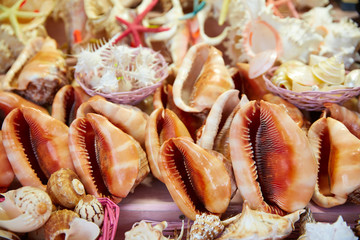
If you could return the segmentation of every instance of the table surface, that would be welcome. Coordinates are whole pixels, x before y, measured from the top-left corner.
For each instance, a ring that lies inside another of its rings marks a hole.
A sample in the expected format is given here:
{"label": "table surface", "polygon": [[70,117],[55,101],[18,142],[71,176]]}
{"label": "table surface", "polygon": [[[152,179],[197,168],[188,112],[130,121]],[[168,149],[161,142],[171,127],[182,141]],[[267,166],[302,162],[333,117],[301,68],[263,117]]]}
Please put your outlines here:
{"label": "table surface", "polygon": [[[164,235],[167,236],[172,235],[175,229],[179,229],[181,226],[181,219],[185,219],[185,226],[186,228],[191,226],[173,201],[165,185],[159,181],[150,177],[147,184],[141,184],[135,189],[134,193],[130,193],[127,198],[123,199],[119,204],[120,208],[120,216],[115,239],[124,239],[124,233],[130,230],[133,224],[142,220],[148,220],[157,223],[163,221],[168,221],[168,226],[164,231]],[[356,205],[348,203],[342,206],[335,207],[328,209],[322,208],[312,203],[308,203],[310,208],[316,221],[334,223],[340,215],[352,227],[359,218],[360,210],[360,205]],[[222,218],[225,219],[230,216],[236,215],[241,212],[242,204],[241,197],[237,194],[231,201],[227,211]],[[299,229],[295,229],[294,233],[287,239],[297,239],[297,233]]]}

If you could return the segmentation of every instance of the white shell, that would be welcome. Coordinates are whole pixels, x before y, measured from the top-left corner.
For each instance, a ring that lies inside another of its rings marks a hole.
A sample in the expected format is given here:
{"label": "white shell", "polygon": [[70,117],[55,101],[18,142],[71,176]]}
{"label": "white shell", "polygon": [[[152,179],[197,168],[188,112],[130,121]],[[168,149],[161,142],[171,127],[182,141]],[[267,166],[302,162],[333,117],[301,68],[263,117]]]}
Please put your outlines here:
{"label": "white shell", "polygon": [[51,200],[49,196],[46,192],[34,187],[27,186],[18,189],[6,192],[3,196],[5,196],[5,201],[0,203],[0,226],[8,230],[16,232],[29,232],[39,228],[47,221],[50,216],[52,208],[52,204]]}
{"label": "white shell", "polygon": [[357,238],[354,234],[350,227],[344,222],[342,216],[339,216],[336,222],[332,224],[326,223],[319,223],[321,222],[313,223],[306,223],[305,228],[305,234],[298,239],[300,240],[325,240],[329,239],[336,240],[356,240]]}
{"label": "white shell", "polygon": [[266,239],[279,239],[283,238],[287,236],[293,231],[294,227],[294,223],[299,220],[300,214],[304,212],[304,210],[299,210],[295,212],[282,217],[278,215],[255,210],[251,210],[247,202],[248,201],[244,201],[242,213],[234,217],[236,219],[230,219],[226,221],[232,221],[232,223],[226,227],[224,231],[218,239],[259,239],[257,240]]}
{"label": "white shell", "polygon": [[76,206],[74,210],[75,212],[79,214],[80,217],[85,219],[91,222],[93,222],[100,227],[102,225],[104,218],[104,211],[103,207],[99,201],[98,201],[94,195],[87,195],[81,199]]}
{"label": "white shell", "polygon": [[[125,234],[125,240],[136,240],[140,239],[145,240],[170,240],[164,236],[163,236],[162,232],[168,225],[166,221],[162,221],[162,222],[154,226],[150,225],[152,224],[147,222],[143,220],[139,222],[138,222],[133,225],[131,230],[127,231]],[[184,227],[184,221],[183,223],[181,232],[177,240],[183,239],[182,238]]]}
{"label": "white shell", "polygon": [[202,213],[204,214],[198,215],[196,215],[196,219],[193,224],[190,231],[190,240],[212,240],[222,232],[224,228],[224,226],[221,221],[219,217],[215,215]]}
{"label": "white shell", "polygon": [[344,85],[348,87],[360,87],[360,69],[355,69],[353,70],[347,74],[345,78]]}

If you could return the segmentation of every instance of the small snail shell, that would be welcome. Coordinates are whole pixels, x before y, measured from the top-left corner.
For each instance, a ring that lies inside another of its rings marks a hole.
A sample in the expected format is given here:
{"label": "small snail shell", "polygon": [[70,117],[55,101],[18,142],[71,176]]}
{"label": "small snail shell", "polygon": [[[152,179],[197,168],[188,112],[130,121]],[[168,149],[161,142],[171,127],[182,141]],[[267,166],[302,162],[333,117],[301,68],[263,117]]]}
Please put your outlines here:
{"label": "small snail shell", "polygon": [[92,222],[96,223],[99,227],[102,225],[104,218],[104,211],[103,207],[99,201],[97,200],[95,196],[91,195],[87,195],[81,199],[76,206],[74,210],[74,211],[80,215],[80,217]]}
{"label": "small snail shell", "polygon": [[75,172],[70,169],[60,169],[52,174],[49,179],[47,185],[47,191],[52,200],[54,204],[58,204],[69,209],[73,209],[80,200],[85,194],[85,189],[79,178]]}

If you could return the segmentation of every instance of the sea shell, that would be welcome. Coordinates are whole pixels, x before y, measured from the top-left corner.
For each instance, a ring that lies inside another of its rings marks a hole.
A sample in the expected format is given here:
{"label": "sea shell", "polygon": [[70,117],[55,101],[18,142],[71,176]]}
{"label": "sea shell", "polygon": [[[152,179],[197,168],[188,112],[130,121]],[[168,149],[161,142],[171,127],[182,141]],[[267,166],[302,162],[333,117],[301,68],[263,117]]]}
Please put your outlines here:
{"label": "sea shell", "polygon": [[68,145],[68,127],[63,123],[37,109],[30,107],[21,107],[13,110],[7,115],[2,126],[3,136],[3,143],[9,160],[15,174],[20,183],[25,186],[35,186],[45,190],[47,181],[51,174],[61,168],[67,168],[74,169]]}
{"label": "sea shell", "polygon": [[158,108],[153,111],[150,116],[146,126],[146,132],[145,145],[151,171],[154,176],[163,182],[163,178],[161,175],[160,170],[158,165],[159,157],[159,153],[161,145],[167,140],[174,137],[187,137],[191,138],[190,134],[185,126],[181,120],[177,116],[174,112],[168,109]]}
{"label": "sea shell", "polygon": [[3,134],[1,130],[0,132],[0,193],[5,192],[10,185],[13,181],[15,176],[10,163],[7,157],[5,149],[2,142],[3,136],[2,137]]}
{"label": "sea shell", "polygon": [[84,219],[80,218],[78,214],[69,210],[65,209],[63,210],[59,210],[52,213],[49,219],[44,226],[45,230],[45,238],[51,240],[61,239],[68,240],[84,239],[93,240],[97,239],[100,233],[100,228],[94,223],[88,221]]}
{"label": "sea shell", "polygon": [[347,74],[345,78],[344,85],[348,87],[360,87],[360,69],[354,69]]}
{"label": "sea shell", "polygon": [[15,234],[9,231],[3,230],[0,229],[0,238],[3,240],[20,240],[22,239]]}
{"label": "sea shell", "polygon": [[138,142],[115,126],[103,116],[92,113],[88,113],[86,118],[78,118],[74,120],[70,126],[69,133],[69,146],[75,169],[85,187],[87,193],[95,195],[96,197],[107,196],[113,199],[113,201],[118,202],[137,186],[146,176],[149,172],[149,168],[145,153]]}
{"label": "sea shell", "polygon": [[79,214],[80,217],[85,219],[91,222],[94,222],[97,226],[101,227],[102,224],[104,220],[104,209],[100,202],[98,201],[94,195],[85,195],[78,203],[75,208],[74,211]]}
{"label": "sea shell", "polygon": [[[230,201],[231,193],[231,184],[229,175],[225,168],[224,164],[216,157],[200,147],[187,138],[177,137],[179,138],[172,138],[164,142],[160,149],[159,168],[164,181],[173,199],[182,212],[191,220],[195,220],[197,214],[211,212],[217,214],[225,212]],[[216,174],[216,178],[212,177]]]}
{"label": "sea shell", "polygon": [[360,180],[358,177],[360,173],[360,152],[360,140],[352,134],[350,132],[343,123],[330,117],[322,117],[312,124],[308,132],[308,136],[315,154],[319,170],[318,173],[317,182],[312,200],[321,207],[331,207],[343,204],[347,201],[348,195],[360,188]]}
{"label": "sea shell", "polygon": [[196,219],[191,227],[190,234],[190,240],[210,240],[214,239],[223,231],[225,226],[223,224],[218,216],[210,214],[206,214],[204,213],[200,215],[196,215]]}
{"label": "sea shell", "polygon": [[328,4],[329,2],[329,0],[319,0],[315,1],[311,0],[294,0],[293,2],[296,8],[305,8],[307,7],[312,8],[324,6]]}
{"label": "sea shell", "polygon": [[357,237],[360,237],[360,220],[357,220],[357,222],[354,228],[354,232]]}
{"label": "sea shell", "polygon": [[323,223],[319,222],[315,223],[307,223],[305,226],[305,234],[298,238],[298,240],[323,240],[327,239],[340,240],[346,239],[347,240],[354,240],[358,239],[354,234],[350,227],[345,223],[342,217],[343,216],[339,216],[336,222],[332,224],[328,223]]}
{"label": "sea shell", "polygon": [[[56,93],[61,87],[68,83],[68,79],[66,77],[66,65],[65,60],[61,51],[57,49],[57,46],[55,40],[48,37],[43,40],[40,48],[32,58],[23,65],[18,77],[13,78],[7,73],[5,80],[3,83],[4,90],[15,90],[26,98],[40,105],[51,104]],[[14,65],[18,63],[15,62]]]}
{"label": "sea shell", "polygon": [[[76,114],[76,117],[85,117],[87,113],[96,113],[102,115],[107,118],[110,122],[120,129],[126,133],[130,135],[136,140],[143,146],[145,142],[145,129],[149,116],[138,108],[134,106],[121,104],[116,104],[109,101],[102,97],[97,95],[92,97],[87,101],[80,105]],[[136,126],[136,128],[133,127]]]}
{"label": "sea shell", "polygon": [[281,216],[251,209],[247,201],[244,201],[242,213],[235,216],[233,222],[228,226],[225,229],[219,238],[219,240],[232,239],[280,239],[284,238],[289,235],[294,229],[294,223],[299,220],[301,214],[304,210],[299,210],[285,216]]}
{"label": "sea shell", "polygon": [[0,227],[4,228],[11,231],[18,232],[29,232],[39,228],[49,219],[52,209],[52,203],[50,198],[47,193],[37,188],[26,186],[28,187],[22,187],[18,189],[9,191],[1,195],[6,198],[3,202],[0,202]]}
{"label": "sea shell", "polygon": [[316,161],[313,155],[311,147],[305,134],[291,118],[283,107],[263,101],[251,101],[240,108],[235,115],[230,128],[230,151],[235,176],[238,188],[243,199],[248,201],[250,208],[260,210],[265,212],[281,214],[281,215],[301,209],[307,205],[310,200],[313,193],[316,181],[317,171]]}
{"label": "sea shell", "polygon": [[47,184],[47,192],[52,200],[54,204],[60,205],[66,208],[73,209],[77,205],[80,200],[85,194],[85,189],[83,185],[80,181],[79,178],[73,170],[63,168],[51,174]]}
{"label": "sea shell", "polygon": [[[162,222],[154,226],[153,226],[143,220],[139,222],[138,222],[133,225],[131,230],[125,232],[125,240],[136,240],[140,239],[147,240],[171,240],[163,236],[162,232],[167,226],[168,225],[166,221],[162,221]],[[177,239],[178,240],[182,239],[183,231],[183,226],[180,235]]]}
{"label": "sea shell", "polygon": [[16,37],[14,32],[10,25],[8,24],[2,23],[0,26],[0,74],[5,74],[8,69],[9,69],[16,59],[24,47],[24,44]]}
{"label": "sea shell", "polygon": [[186,112],[193,112],[198,113],[211,108],[217,97],[227,90],[234,88],[234,84],[229,72],[224,63],[221,52],[215,48],[205,43],[200,43],[192,46],[188,51],[180,67],[173,85],[173,95],[174,101],[177,107]]}
{"label": "sea shell", "polygon": [[334,58],[336,57],[331,57],[312,66],[312,71],[315,76],[322,81],[327,83],[330,84],[341,84],[344,82],[345,78],[345,68],[344,63],[341,62],[341,60]]}
{"label": "sea shell", "polygon": [[82,103],[88,100],[90,96],[86,94],[84,90],[78,86],[66,85],[60,89],[55,95],[51,110],[51,116],[63,122],[68,126],[70,125],[72,121],[76,118],[76,114],[77,110]]}

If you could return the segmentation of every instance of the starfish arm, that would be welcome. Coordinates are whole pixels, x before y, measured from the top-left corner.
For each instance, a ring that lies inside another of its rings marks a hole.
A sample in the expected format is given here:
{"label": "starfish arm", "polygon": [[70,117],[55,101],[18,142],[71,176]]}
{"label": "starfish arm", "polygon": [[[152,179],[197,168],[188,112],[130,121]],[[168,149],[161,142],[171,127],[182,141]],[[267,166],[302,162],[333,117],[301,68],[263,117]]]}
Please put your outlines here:
{"label": "starfish arm", "polygon": [[39,12],[22,11],[16,11],[16,16],[20,17],[21,18],[31,18],[44,16],[47,14]]}
{"label": "starfish arm", "polygon": [[153,0],[146,8],[143,12],[138,15],[134,21],[135,24],[138,24],[153,7],[157,4],[158,0]]}
{"label": "starfish arm", "polygon": [[222,4],[222,6],[220,16],[218,22],[218,23],[220,26],[224,24],[228,11],[230,0],[224,0]]}
{"label": "starfish arm", "polygon": [[131,25],[130,24],[129,22],[125,20],[120,17],[116,16],[116,19],[121,23],[127,26]]}
{"label": "starfish arm", "polygon": [[0,9],[1,11],[5,12],[10,8],[8,8],[5,6],[1,4],[0,5]]}
{"label": "starfish arm", "polygon": [[8,18],[9,16],[10,15],[6,12],[4,12],[0,14],[0,21],[1,21]]}
{"label": "starfish arm", "polygon": [[11,24],[14,30],[17,37],[22,41],[23,39],[22,30],[21,32],[20,26],[15,15],[10,15],[9,18]]}
{"label": "starfish arm", "polygon": [[123,33],[114,40],[113,44],[116,44],[117,43],[123,38],[130,33],[130,29],[126,29]]}
{"label": "starfish arm", "polygon": [[196,13],[195,15],[195,12],[191,12],[189,13],[188,13],[179,18],[179,20],[185,20],[190,19],[194,17],[195,17]]}
{"label": "starfish arm", "polygon": [[27,0],[19,0],[10,8],[15,9],[19,9],[20,7],[23,3],[24,2]]}
{"label": "starfish arm", "polygon": [[136,29],[132,29],[131,31],[133,36],[134,42],[135,47],[139,47],[137,46],[142,45],[139,33],[138,32]]}

